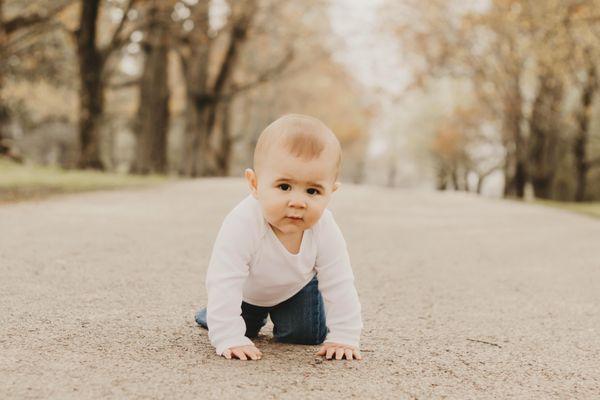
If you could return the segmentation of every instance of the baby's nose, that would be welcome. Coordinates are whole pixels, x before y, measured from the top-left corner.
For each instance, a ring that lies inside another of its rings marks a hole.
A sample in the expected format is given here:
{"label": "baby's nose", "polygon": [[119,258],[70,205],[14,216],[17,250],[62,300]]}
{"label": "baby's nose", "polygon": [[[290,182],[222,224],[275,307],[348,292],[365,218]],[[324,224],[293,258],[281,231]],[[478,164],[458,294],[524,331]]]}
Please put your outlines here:
{"label": "baby's nose", "polygon": [[300,208],[306,208],[306,203],[302,198],[295,196],[297,197],[292,197],[289,202],[289,206],[291,207]]}

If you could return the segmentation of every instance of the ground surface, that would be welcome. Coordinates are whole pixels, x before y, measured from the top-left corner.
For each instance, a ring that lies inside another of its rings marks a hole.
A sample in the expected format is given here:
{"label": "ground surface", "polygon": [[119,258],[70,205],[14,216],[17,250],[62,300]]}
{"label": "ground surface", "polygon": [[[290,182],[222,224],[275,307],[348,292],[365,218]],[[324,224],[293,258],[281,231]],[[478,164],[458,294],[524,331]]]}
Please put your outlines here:
{"label": "ground surface", "polygon": [[0,206],[0,399],[50,398],[216,398],[220,399],[423,398],[600,398],[600,221],[550,208],[459,195],[386,190],[381,188],[342,186],[331,207],[348,243],[363,311],[362,361],[322,361],[313,355],[319,347],[272,344],[267,325],[257,343],[265,357],[259,362],[228,361],[215,355],[205,331],[194,325],[193,311],[205,303],[204,277],[212,243],[223,217],[247,192],[241,180],[211,180],[174,183],[147,189],[62,196],[43,201]]}
{"label": "ground surface", "polygon": [[156,175],[136,175],[88,170],[63,169],[58,167],[44,166],[26,163],[22,164],[11,161],[0,155],[0,206],[7,203],[17,202],[28,199],[33,200],[39,200],[55,194],[82,192],[94,190],[102,190],[148,186],[166,181],[167,177]]}

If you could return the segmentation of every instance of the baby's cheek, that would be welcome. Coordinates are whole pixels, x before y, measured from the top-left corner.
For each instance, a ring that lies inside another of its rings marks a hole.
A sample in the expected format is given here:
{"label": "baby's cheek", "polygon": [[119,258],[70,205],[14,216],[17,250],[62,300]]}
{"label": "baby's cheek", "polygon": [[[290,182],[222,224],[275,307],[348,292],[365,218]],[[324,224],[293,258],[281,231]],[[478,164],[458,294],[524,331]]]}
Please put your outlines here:
{"label": "baby's cheek", "polygon": [[278,218],[281,211],[280,211],[278,206],[277,203],[270,203],[267,205],[266,212],[271,218]]}
{"label": "baby's cheek", "polygon": [[319,214],[315,212],[311,212],[307,217],[305,220],[306,220],[307,224],[309,224],[311,226],[315,224],[318,220],[320,215]]}

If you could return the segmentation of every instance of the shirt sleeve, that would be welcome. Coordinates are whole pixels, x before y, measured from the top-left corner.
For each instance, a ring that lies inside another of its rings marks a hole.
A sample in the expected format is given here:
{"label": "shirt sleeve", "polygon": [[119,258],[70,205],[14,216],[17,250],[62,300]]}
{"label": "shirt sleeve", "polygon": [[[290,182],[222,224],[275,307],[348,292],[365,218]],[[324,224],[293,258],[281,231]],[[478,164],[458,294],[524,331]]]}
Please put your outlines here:
{"label": "shirt sleeve", "polygon": [[249,232],[247,224],[229,215],[223,223],[215,241],[206,276],[206,287],[208,296],[207,313],[207,321],[209,338],[218,355],[222,355],[227,348],[254,344],[251,340],[245,336],[246,326],[241,314],[241,308],[243,288],[246,279],[249,273],[249,264],[254,248],[254,237]]}
{"label": "shirt sleeve", "polygon": [[359,348],[360,336],[363,325],[361,317],[361,308],[354,282],[354,277],[345,240],[330,211],[326,210],[322,217],[316,264],[318,287],[323,297],[326,315],[326,324],[330,330],[324,342],[332,342],[344,344]]}

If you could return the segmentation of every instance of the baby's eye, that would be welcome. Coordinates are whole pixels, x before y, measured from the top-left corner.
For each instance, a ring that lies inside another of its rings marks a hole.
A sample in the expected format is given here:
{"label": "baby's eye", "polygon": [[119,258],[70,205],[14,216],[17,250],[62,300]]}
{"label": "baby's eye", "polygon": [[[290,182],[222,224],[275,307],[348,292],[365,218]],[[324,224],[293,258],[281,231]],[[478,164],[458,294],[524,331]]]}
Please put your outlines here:
{"label": "baby's eye", "polygon": [[309,193],[311,195],[315,195],[320,194],[319,190],[314,188],[309,188],[308,190],[307,188],[307,193]]}
{"label": "baby's eye", "polygon": [[279,188],[284,191],[289,191],[287,190],[291,189],[291,186],[288,184],[283,183],[283,184],[278,185]]}

